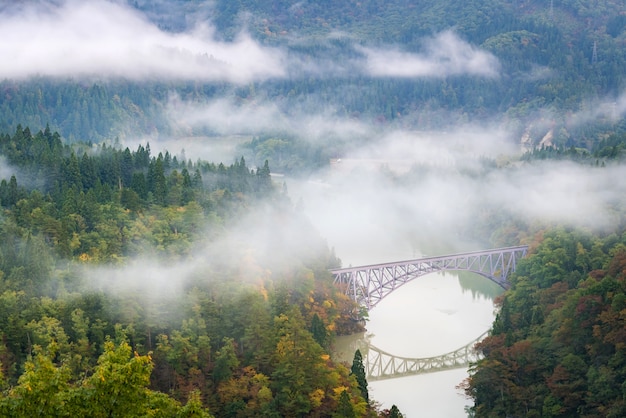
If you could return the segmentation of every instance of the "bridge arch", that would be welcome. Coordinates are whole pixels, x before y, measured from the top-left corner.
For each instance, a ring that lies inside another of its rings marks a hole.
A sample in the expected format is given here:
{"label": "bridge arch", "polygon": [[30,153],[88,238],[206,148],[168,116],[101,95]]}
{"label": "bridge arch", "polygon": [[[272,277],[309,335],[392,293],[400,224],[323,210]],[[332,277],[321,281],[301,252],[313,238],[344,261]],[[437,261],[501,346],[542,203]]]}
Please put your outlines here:
{"label": "bridge arch", "polygon": [[518,260],[526,255],[528,246],[517,246],[434,257],[428,257],[405,261],[356,267],[352,267],[330,270],[334,277],[334,283],[344,289],[346,294],[361,305],[370,310],[389,294],[410,281],[422,276],[433,272],[450,271],[469,271],[483,276],[493,281],[505,289],[509,287],[508,276],[516,269]]}

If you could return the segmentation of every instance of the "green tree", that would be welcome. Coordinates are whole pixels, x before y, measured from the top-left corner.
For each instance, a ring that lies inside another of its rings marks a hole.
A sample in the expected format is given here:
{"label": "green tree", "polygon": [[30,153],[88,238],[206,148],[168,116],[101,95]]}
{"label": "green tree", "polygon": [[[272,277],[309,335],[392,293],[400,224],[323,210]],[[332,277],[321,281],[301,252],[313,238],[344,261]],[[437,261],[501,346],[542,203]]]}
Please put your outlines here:
{"label": "green tree", "polygon": [[271,376],[275,395],[275,404],[279,412],[287,416],[297,416],[309,413],[315,406],[313,400],[319,390],[324,395],[327,389],[328,379],[327,375],[329,371],[326,367],[322,356],[323,350],[306,329],[302,316],[297,308],[292,308],[286,314],[282,314],[274,320],[279,336],[275,350],[275,369]]}
{"label": "green tree", "polygon": [[328,333],[324,324],[317,313],[315,313],[311,321],[311,332],[314,338],[318,343],[322,347],[326,348],[328,343],[329,338]]}
{"label": "green tree", "polygon": [[153,193],[155,203],[162,205],[166,205],[167,189],[167,182],[162,153],[157,158],[150,163],[148,174],[148,190]]}
{"label": "green tree", "polygon": [[343,390],[339,398],[337,407],[335,413],[333,414],[333,418],[355,418],[356,416],[354,409],[351,402],[350,397],[347,390]]}
{"label": "green tree", "polygon": [[67,187],[75,187],[79,190],[82,190],[83,186],[82,182],[79,162],[75,154],[73,152],[65,163],[63,171],[63,184]]}
{"label": "green tree", "polygon": [[104,348],[104,353],[99,357],[98,362],[93,374],[74,392],[71,402],[73,410],[77,412],[76,416],[90,416],[95,418],[116,417],[143,417],[149,412],[149,404],[151,392],[148,388],[152,366],[151,356],[141,356],[133,352],[129,344],[124,341],[117,346],[111,341],[106,341]]}
{"label": "green tree", "polygon": [[16,204],[19,196],[18,191],[17,179],[16,179],[15,175],[12,175],[9,182],[8,187],[7,193],[6,200],[7,201],[3,202],[5,206],[12,206]]}
{"label": "green tree", "polygon": [[399,411],[398,407],[395,404],[390,408],[388,417],[391,418],[403,418],[403,414]]}
{"label": "green tree", "polygon": [[176,413],[176,418],[212,418],[213,416],[202,406],[202,402],[200,396],[200,392],[196,391],[190,392],[190,394],[186,404]]}
{"label": "green tree", "polygon": [[234,339],[225,337],[223,341],[223,346],[216,354],[215,363],[213,371],[213,379],[216,384],[231,378],[234,370],[239,366],[239,361],[236,354]]}
{"label": "green tree", "polygon": [[10,390],[5,397],[0,398],[0,412],[2,416],[19,418],[42,417],[67,417],[71,415],[66,407],[67,393],[69,387],[70,371],[65,365],[58,366],[54,364],[51,358],[55,353],[50,346],[46,355],[39,346],[35,350],[35,357],[25,362],[25,370],[18,380],[18,385]]}
{"label": "green tree", "polygon": [[148,196],[148,185],[144,173],[140,172],[139,173],[135,172],[137,173],[133,173],[130,187],[141,199],[145,200]]}
{"label": "green tree", "polygon": [[366,378],[366,374],[364,365],[362,355],[358,348],[355,352],[351,369],[351,375],[355,376],[357,381],[358,387],[364,399],[369,402],[368,384]]}
{"label": "green tree", "polygon": [[257,189],[258,193],[262,196],[266,194],[271,192],[273,187],[271,178],[271,174],[269,166],[269,161],[266,159],[262,168],[257,168],[256,177],[257,175]]}

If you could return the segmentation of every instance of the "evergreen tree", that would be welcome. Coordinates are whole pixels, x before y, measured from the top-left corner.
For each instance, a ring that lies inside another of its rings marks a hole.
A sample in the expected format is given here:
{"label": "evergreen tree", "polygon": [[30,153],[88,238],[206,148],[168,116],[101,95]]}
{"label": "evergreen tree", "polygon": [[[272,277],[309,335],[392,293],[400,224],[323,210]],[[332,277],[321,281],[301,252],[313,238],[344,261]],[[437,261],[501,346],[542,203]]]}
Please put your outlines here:
{"label": "evergreen tree", "polygon": [[85,189],[89,189],[95,187],[97,180],[97,174],[93,159],[88,156],[87,153],[83,153],[80,163],[80,169],[82,184]]}
{"label": "evergreen tree", "polygon": [[362,355],[358,348],[355,352],[350,374],[355,376],[361,394],[366,401],[369,402],[368,384],[366,378],[366,374],[364,365]]}
{"label": "evergreen tree", "polygon": [[258,168],[256,173],[257,177],[257,191],[262,195],[268,193],[272,190],[272,184],[270,172],[269,163],[267,159],[266,159],[262,168]]}
{"label": "evergreen tree", "polygon": [[121,178],[122,186],[127,187],[131,186],[134,169],[134,163],[132,155],[129,148],[125,148],[122,154],[120,164]]}
{"label": "evergreen tree", "polygon": [[167,189],[167,181],[164,167],[162,154],[159,154],[158,158],[151,163],[150,166],[148,182],[149,189],[153,194],[155,203],[162,205],[166,205]]}
{"label": "evergreen tree", "polygon": [[391,418],[403,418],[403,414],[399,411],[398,407],[394,404],[390,409],[388,417]]}
{"label": "evergreen tree", "polygon": [[333,418],[355,418],[356,416],[354,409],[350,400],[350,397],[347,390],[343,390],[339,398],[337,407],[336,411],[333,415]]}
{"label": "evergreen tree", "polygon": [[324,324],[317,313],[315,313],[312,319],[311,324],[311,332],[314,338],[320,346],[326,348],[328,341],[328,333]]}
{"label": "evergreen tree", "polygon": [[69,158],[66,162],[64,169],[63,181],[69,188],[74,186],[80,191],[83,187],[81,177],[79,161],[74,153],[72,153]]}
{"label": "evergreen tree", "polygon": [[148,198],[148,191],[149,191],[147,182],[146,177],[143,172],[137,172],[133,174],[131,183],[131,187],[140,198],[144,200]]}
{"label": "evergreen tree", "polygon": [[182,182],[181,205],[185,205],[193,200],[194,200],[194,192],[191,178],[187,169],[188,168],[183,168],[181,173],[183,181]]}
{"label": "evergreen tree", "polygon": [[224,343],[223,347],[217,352],[213,374],[214,382],[217,384],[223,381],[230,379],[234,370],[240,365],[236,355],[234,342],[232,338],[227,338],[225,337],[223,341]]}

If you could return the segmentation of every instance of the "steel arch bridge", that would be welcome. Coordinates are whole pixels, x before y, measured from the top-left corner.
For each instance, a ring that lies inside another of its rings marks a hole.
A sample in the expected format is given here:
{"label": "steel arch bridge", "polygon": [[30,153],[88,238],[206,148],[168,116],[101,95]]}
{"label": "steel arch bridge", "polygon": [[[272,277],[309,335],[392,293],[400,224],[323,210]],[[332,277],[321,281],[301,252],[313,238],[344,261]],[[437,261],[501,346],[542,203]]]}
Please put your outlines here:
{"label": "steel arch bridge", "polygon": [[469,271],[483,276],[493,281],[505,289],[509,287],[508,277],[510,273],[515,271],[518,260],[526,255],[529,246],[516,246],[442,256],[364,266],[330,270],[334,277],[334,283],[343,288],[346,294],[368,310],[374,307],[389,294],[411,280],[433,272],[450,271]]}
{"label": "steel arch bridge", "polygon": [[474,349],[475,344],[482,340],[488,333],[488,331],[464,346],[448,353],[436,356],[423,358],[408,358],[394,355],[386,352],[370,344],[365,347],[366,354],[363,355],[363,361],[368,381],[376,381],[426,373],[431,373],[440,371],[460,368],[469,366],[470,363],[478,361],[481,357],[479,353]]}

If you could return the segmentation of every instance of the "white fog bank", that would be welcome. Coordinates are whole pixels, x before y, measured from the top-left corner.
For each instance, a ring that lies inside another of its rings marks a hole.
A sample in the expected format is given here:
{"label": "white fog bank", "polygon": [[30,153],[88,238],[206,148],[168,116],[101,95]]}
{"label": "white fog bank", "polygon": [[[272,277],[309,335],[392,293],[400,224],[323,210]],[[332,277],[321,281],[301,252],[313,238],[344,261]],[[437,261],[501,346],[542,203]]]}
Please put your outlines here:
{"label": "white fog bank", "polygon": [[86,1],[66,0],[58,2],[28,2],[0,12],[0,56],[3,63],[0,67],[0,78],[21,79],[32,76],[71,77],[93,76],[108,77],[121,77],[133,80],[159,79],[215,81],[225,81],[239,84],[252,81],[284,76],[283,57],[279,50],[261,46],[244,32],[233,42],[222,42],[215,39],[213,30],[209,25],[198,26],[192,31],[185,33],[169,33],[160,29],[139,12],[122,3],[102,0]]}

